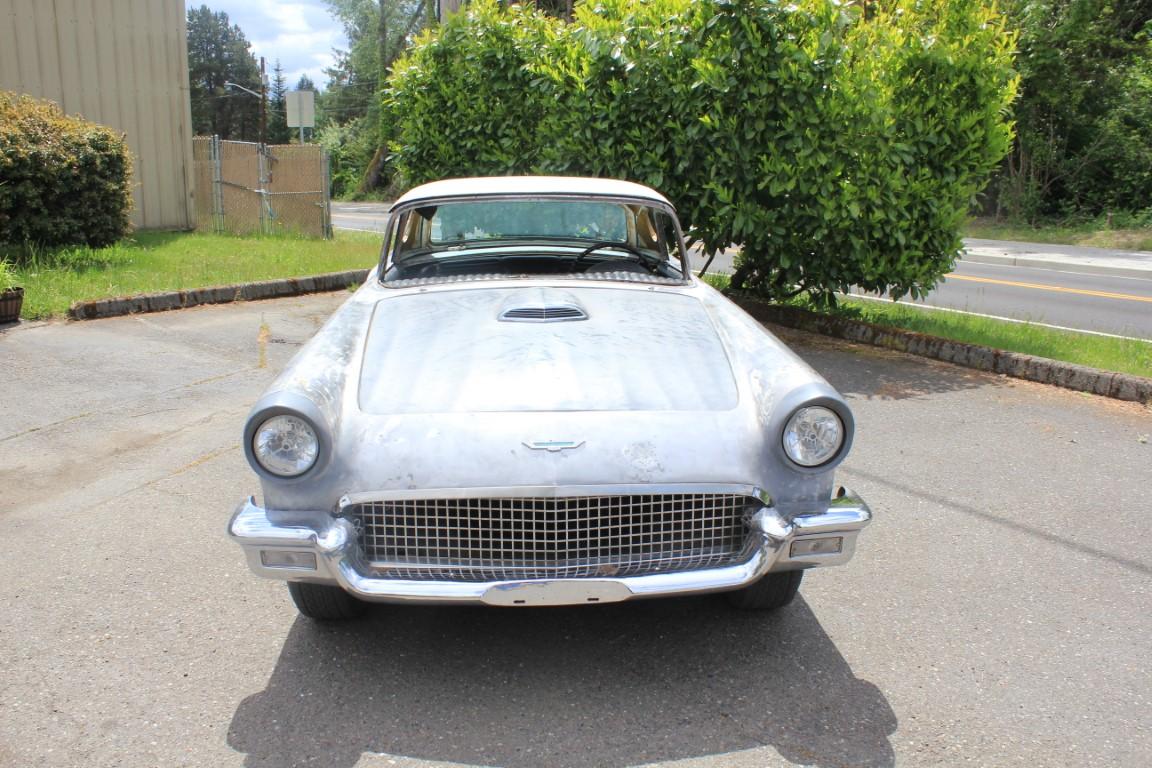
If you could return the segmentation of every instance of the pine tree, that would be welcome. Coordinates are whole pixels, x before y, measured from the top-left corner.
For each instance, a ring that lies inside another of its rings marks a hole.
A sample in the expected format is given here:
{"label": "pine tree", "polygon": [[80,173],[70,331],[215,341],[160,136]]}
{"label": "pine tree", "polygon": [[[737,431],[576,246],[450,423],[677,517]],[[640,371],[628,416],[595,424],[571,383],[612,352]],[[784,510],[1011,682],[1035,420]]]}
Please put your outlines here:
{"label": "pine tree", "polygon": [[289,142],[291,134],[286,121],[286,105],[287,83],[281,63],[278,58],[274,65],[269,94],[269,99],[267,129],[267,144],[284,144]]}
{"label": "pine tree", "polygon": [[258,94],[261,87],[261,77],[258,63],[242,30],[231,23],[226,12],[212,12],[205,4],[196,9],[190,9],[187,14],[188,53],[191,103],[194,132],[199,135],[219,135],[222,139],[255,140],[259,137],[261,104],[260,97],[239,88],[226,87],[224,83],[233,83]]}

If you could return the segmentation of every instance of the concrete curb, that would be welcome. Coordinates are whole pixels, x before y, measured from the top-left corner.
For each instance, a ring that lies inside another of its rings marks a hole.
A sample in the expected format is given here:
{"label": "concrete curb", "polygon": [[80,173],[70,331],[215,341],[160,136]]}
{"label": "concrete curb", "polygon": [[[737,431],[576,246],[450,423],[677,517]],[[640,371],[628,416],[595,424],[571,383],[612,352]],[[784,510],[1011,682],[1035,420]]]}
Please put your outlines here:
{"label": "concrete curb", "polygon": [[265,281],[141,295],[73,303],[68,312],[68,318],[75,320],[100,319],[130,314],[156,312],[187,308],[202,305],[287,297],[312,293],[346,290],[350,285],[362,283],[370,270],[362,269],[296,278],[287,278]]}
{"label": "concrete curb", "polygon": [[983,264],[1036,268],[1099,276],[1115,276],[1152,279],[1152,268],[1128,267],[1116,266],[1079,261],[1067,261],[1035,257],[982,254],[973,254],[965,252],[958,261]]}
{"label": "concrete curb", "polygon": [[956,341],[850,319],[819,314],[794,307],[776,305],[745,296],[734,295],[733,300],[758,320],[860,343],[864,343],[1017,378],[1144,404],[1152,403],[1152,379],[1114,372]]}

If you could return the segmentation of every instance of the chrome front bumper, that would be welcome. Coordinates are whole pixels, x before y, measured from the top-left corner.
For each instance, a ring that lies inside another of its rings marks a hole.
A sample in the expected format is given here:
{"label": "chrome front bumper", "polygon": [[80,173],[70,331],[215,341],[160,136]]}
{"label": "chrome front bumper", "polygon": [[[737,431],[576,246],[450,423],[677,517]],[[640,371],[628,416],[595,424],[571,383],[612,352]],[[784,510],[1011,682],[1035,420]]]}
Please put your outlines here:
{"label": "chrome front bumper", "polygon": [[[250,498],[238,507],[228,526],[229,536],[245,550],[250,569],[258,575],[276,579],[338,585],[361,600],[376,602],[448,603],[476,603],[511,606],[558,605],[610,602],[639,598],[727,591],[750,585],[769,572],[844,564],[853,556],[857,534],[871,521],[871,511],[859,497],[842,489],[824,512],[788,518],[769,506],[757,512],[752,519],[752,535],[760,538],[750,557],[740,564],[691,571],[611,578],[550,579],[480,582],[393,579],[373,576],[361,564],[354,526],[347,520],[324,513],[270,513]],[[807,554],[793,553],[796,549],[816,550]],[[816,540],[829,540],[824,548]]]}

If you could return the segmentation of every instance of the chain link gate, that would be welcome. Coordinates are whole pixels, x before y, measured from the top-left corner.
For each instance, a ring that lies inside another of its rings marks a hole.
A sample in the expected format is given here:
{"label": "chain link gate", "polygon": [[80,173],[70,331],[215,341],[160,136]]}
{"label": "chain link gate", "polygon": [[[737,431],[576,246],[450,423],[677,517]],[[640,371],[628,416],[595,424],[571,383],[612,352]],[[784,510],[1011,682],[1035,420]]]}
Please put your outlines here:
{"label": "chain link gate", "polygon": [[318,145],[274,145],[222,140],[214,136],[193,138],[197,227],[202,230],[243,235],[287,233],[327,238],[332,236],[330,205],[330,171],[327,153]]}

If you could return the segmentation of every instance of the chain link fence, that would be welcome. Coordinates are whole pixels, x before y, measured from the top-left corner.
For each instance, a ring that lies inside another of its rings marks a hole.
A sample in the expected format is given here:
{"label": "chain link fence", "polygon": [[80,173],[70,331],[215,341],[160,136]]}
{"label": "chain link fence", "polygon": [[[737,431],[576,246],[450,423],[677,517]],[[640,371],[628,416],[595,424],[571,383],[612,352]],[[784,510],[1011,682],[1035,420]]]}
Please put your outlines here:
{"label": "chain link fence", "polygon": [[259,233],[288,233],[316,237],[331,237],[329,165],[327,153],[318,145],[273,145],[221,140],[217,137],[194,137],[193,142],[197,227],[202,230],[245,235]]}

